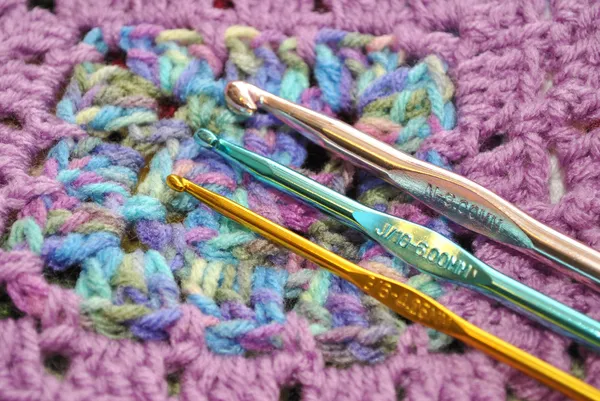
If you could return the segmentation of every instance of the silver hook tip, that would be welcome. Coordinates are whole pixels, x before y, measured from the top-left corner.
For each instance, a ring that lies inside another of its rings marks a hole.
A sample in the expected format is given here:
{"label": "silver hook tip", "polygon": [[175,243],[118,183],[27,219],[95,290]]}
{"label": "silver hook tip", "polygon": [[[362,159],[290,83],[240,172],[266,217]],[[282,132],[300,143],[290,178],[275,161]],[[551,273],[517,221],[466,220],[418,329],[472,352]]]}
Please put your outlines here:
{"label": "silver hook tip", "polygon": [[251,92],[251,86],[245,82],[241,81],[234,81],[227,84],[225,91],[225,95],[226,101],[231,110],[242,115],[251,116],[258,110],[258,107]]}

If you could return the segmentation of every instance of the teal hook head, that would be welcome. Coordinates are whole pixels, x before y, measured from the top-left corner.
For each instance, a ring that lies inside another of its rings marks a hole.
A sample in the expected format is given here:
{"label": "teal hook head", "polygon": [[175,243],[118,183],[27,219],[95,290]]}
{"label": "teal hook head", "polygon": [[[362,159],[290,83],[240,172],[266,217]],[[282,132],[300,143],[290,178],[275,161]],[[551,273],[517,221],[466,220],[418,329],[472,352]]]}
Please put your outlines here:
{"label": "teal hook head", "polygon": [[206,129],[202,128],[194,132],[194,138],[195,142],[204,148],[212,149],[218,141],[217,136],[212,132]]}

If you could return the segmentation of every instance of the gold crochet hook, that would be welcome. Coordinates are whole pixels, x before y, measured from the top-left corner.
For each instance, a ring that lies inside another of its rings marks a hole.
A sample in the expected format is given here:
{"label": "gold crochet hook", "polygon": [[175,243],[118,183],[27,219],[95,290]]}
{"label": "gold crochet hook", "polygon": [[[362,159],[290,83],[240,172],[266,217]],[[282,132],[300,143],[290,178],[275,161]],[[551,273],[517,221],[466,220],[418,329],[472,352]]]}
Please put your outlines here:
{"label": "gold crochet hook", "polygon": [[226,101],[233,111],[250,116],[262,109],[270,113],[314,142],[332,151],[347,160],[371,172],[382,179],[399,188],[460,225],[520,251],[554,267],[574,279],[598,290],[600,283],[600,253],[593,249],[545,225],[522,211],[514,205],[473,181],[402,152],[368,135],[345,123],[283,99],[246,82],[229,82],[225,90]]}
{"label": "gold crochet hook", "polygon": [[270,240],[311,261],[325,269],[349,281],[405,318],[445,333],[517,369],[575,400],[600,400],[600,391],[586,383],[518,348],[486,332],[458,316],[433,299],[405,284],[367,270],[325,249],[273,222],[224,197],[199,186],[180,176],[170,174],[166,180],[169,187],[179,192],[187,192],[216,211]]}

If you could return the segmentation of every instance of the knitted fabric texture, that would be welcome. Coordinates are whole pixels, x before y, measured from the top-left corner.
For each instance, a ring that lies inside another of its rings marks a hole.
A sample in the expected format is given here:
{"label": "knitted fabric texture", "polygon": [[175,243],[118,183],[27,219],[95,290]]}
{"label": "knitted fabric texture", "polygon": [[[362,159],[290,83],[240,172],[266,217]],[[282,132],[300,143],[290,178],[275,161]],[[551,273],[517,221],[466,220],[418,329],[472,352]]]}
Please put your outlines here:
{"label": "knitted fabric texture", "polygon": [[325,152],[265,113],[247,119],[229,112],[222,93],[227,81],[242,79],[309,108],[352,123],[356,128],[417,157],[474,179],[548,224],[592,246],[599,246],[600,145],[596,23],[600,7],[575,2],[437,1],[398,5],[393,2],[280,2],[276,1],[194,2],[62,1],[47,10],[14,0],[0,4],[0,144],[0,400],[80,399],[327,400],[450,399],[454,400],[561,399],[560,395],[444,335],[404,320],[350,284],[220,216],[187,195],[168,190],[164,179],[174,172],[230,198],[370,270],[407,282],[481,327],[596,386],[600,386],[600,357],[471,291],[436,281],[387,254],[380,246],[304,204],[258,182],[190,139],[194,131],[204,127],[246,148],[291,167],[367,205],[429,227],[462,244],[495,268],[599,320],[600,296],[525,257],[448,222],[399,191]]}

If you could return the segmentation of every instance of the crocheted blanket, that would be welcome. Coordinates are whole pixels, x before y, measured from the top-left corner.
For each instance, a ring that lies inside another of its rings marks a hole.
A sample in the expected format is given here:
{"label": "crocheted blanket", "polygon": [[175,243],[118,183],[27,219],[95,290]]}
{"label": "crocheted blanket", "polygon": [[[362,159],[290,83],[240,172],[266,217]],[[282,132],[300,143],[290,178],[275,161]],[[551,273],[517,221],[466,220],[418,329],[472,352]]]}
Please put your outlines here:
{"label": "crocheted blanket", "polygon": [[471,291],[434,280],[389,255],[380,246],[304,204],[258,182],[190,139],[194,131],[202,127],[299,171],[367,205],[427,226],[453,239],[499,270],[599,320],[600,296],[532,260],[456,226],[399,191],[321,149],[265,113],[246,119],[228,111],[222,93],[226,82],[241,79],[317,111],[339,118],[399,149],[477,181],[549,225],[589,245],[600,248],[600,129],[600,83],[597,22],[600,5],[574,1],[414,1],[282,1],[272,0],[200,1],[68,0],[36,2],[0,1],[0,341],[0,400],[98,399],[181,400],[559,400],[561,395],[445,335],[405,320],[350,284],[226,219],[188,196],[167,189],[165,176],[175,172],[230,198],[366,268],[404,281],[433,297],[473,323],[600,388],[600,360],[598,356]]}

